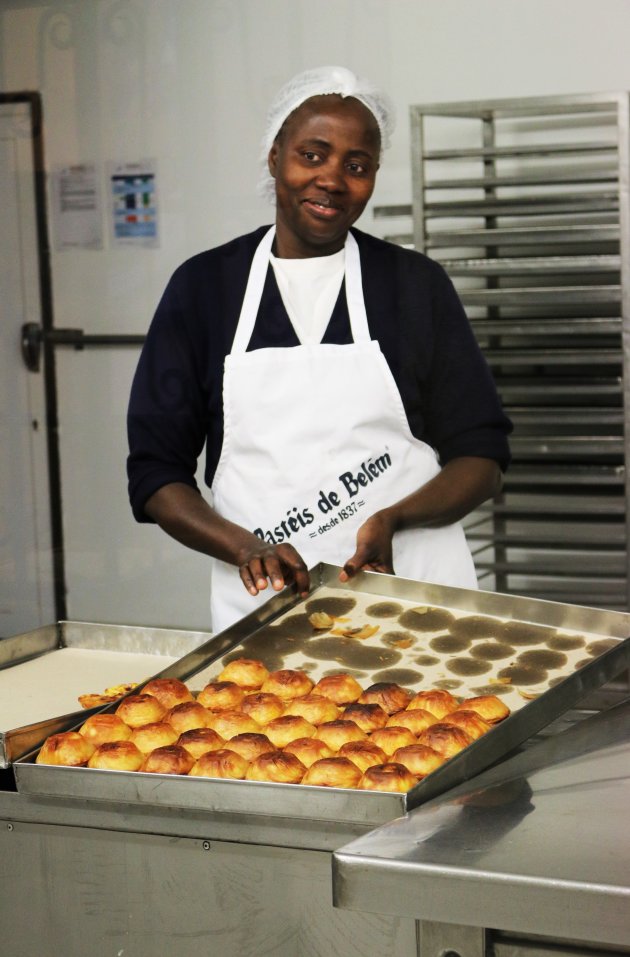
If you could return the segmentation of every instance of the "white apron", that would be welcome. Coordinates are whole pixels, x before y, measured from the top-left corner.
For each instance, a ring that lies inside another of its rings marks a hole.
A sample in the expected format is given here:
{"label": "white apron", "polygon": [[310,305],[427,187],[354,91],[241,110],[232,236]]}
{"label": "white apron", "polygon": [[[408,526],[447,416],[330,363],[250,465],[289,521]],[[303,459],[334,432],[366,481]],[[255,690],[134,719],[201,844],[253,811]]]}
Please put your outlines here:
{"label": "white apron", "polygon": [[[346,240],[346,292],[353,343],[306,345],[246,351],[253,331],[267,273],[275,230],[273,226],[264,236],[254,256],[231,353],[225,359],[223,391],[224,435],[222,450],[212,486],[214,507],[220,514],[272,543],[288,542],[296,548],[309,568],[320,561],[342,566],[355,552],[357,529],[370,515],[415,491],[441,471],[433,448],[412,436],[397,385],[377,342],[370,339],[362,288],[359,249],[351,233]],[[393,536],[394,571],[402,577],[470,588],[477,587],[473,562],[460,524],[440,528],[404,530]],[[274,595],[271,586],[254,598],[245,590],[236,567],[213,559],[211,606],[214,632],[222,630]]]}

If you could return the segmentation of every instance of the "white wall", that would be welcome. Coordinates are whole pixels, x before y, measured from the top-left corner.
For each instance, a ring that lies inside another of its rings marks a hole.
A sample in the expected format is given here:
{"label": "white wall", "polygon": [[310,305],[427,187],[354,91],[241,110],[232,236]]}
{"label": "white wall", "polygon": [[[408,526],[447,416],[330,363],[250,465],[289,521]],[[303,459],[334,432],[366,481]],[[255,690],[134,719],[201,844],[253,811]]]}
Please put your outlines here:
{"label": "white wall", "polygon": [[[254,192],[266,104],[280,84],[299,69],[320,63],[343,63],[386,88],[396,104],[400,121],[374,197],[375,204],[410,201],[408,106],[425,102],[630,89],[630,2],[626,0],[265,0],[0,0],[0,91],[39,90],[43,96],[47,165],[95,161],[104,178],[106,161],[156,158],[159,173],[161,244],[158,250],[113,249],[106,236],[104,250],[52,252],[55,325],[83,328],[86,332],[144,332],[168,275],[184,257],[270,220],[270,211]],[[207,621],[205,561],[165,541],[158,530],[133,525],[126,505],[124,467],[124,409],[135,358],[134,351],[59,352],[64,508],[70,617],[203,627]],[[372,228],[369,210],[360,225]]]}

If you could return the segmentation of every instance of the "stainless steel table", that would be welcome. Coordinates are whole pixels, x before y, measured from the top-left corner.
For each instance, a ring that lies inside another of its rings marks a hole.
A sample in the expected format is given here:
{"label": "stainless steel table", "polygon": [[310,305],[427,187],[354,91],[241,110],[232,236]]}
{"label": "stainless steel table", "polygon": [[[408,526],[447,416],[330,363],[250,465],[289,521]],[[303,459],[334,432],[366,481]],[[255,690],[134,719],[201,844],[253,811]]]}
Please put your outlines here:
{"label": "stainless steel table", "polygon": [[337,908],[417,919],[420,954],[425,957],[449,952],[481,957],[492,946],[493,953],[548,952],[550,947],[580,954],[587,945],[630,952],[630,699],[537,744],[426,805],[349,843],[333,854],[334,900]]}

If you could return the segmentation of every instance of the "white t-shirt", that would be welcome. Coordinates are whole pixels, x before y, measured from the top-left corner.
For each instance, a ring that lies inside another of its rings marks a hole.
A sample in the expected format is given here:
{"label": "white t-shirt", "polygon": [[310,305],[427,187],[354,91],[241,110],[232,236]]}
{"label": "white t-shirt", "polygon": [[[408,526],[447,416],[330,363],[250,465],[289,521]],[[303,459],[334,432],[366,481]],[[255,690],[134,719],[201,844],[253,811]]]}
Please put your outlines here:
{"label": "white t-shirt", "polygon": [[303,345],[320,343],[327,327],[342,284],[345,270],[345,249],[332,255],[302,259],[298,258],[293,259],[279,258],[271,254],[270,259],[282,299],[300,341]]}

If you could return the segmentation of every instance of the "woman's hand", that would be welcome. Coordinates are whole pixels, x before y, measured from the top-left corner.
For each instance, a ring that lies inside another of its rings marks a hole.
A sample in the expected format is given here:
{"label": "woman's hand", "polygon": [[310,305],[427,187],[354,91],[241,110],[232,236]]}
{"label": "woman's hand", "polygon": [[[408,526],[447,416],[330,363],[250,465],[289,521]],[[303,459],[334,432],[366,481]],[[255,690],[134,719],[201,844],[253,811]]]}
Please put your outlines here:
{"label": "woman's hand", "polygon": [[375,571],[393,574],[392,538],[396,531],[411,528],[437,528],[458,521],[496,493],[501,488],[501,474],[499,466],[493,460],[477,457],[461,457],[448,462],[437,475],[423,486],[398,502],[372,515],[360,528],[357,535],[357,545],[355,553],[345,564],[339,578],[343,583],[361,570]]}
{"label": "woman's hand", "polygon": [[308,570],[299,553],[290,544],[271,545],[253,536],[256,540],[242,549],[237,558],[239,573],[244,586],[253,597],[266,588],[269,581],[274,590],[280,591],[285,585],[295,583],[298,593],[304,598],[308,593],[310,584]]}
{"label": "woman's hand", "polygon": [[303,560],[294,547],[285,543],[274,547],[246,529],[220,516],[202,497],[197,490],[183,483],[170,483],[159,489],[145,504],[145,512],[165,531],[179,542],[197,551],[237,566],[244,586],[251,595],[256,595],[271,583],[273,589],[279,591],[287,584],[294,583],[299,594],[304,598],[308,593],[310,585],[308,570]]}
{"label": "woman's hand", "polygon": [[374,513],[359,529],[357,535],[357,545],[355,553],[345,564],[339,577],[342,582],[347,581],[361,570],[374,571],[383,573],[394,574],[392,550],[392,540],[395,529],[389,510]]}

